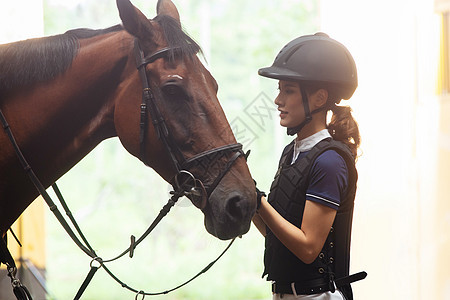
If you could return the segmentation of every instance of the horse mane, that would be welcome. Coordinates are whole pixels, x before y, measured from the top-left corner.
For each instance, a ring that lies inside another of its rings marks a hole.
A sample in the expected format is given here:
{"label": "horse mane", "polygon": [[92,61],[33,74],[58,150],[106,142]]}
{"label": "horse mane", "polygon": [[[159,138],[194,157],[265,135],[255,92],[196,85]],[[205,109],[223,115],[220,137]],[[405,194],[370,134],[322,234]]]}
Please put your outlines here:
{"label": "horse mane", "polygon": [[[108,28],[96,30],[83,28],[70,30],[63,34],[0,45],[0,95],[9,90],[17,87],[28,86],[38,82],[45,82],[65,72],[71,65],[80,48],[79,40],[106,34],[112,32],[123,30],[122,25],[116,25]],[[182,30],[177,22],[173,18],[164,15],[158,16],[154,20],[159,23],[170,48],[177,48],[181,50],[183,56],[191,57],[202,51],[200,46]],[[173,51],[170,56],[175,57]]]}
{"label": "horse mane", "polygon": [[48,80],[55,77],[65,71],[70,65],[77,52],[78,47],[76,37],[68,35],[57,35],[48,37],[25,40],[8,44],[0,45],[0,93],[19,86],[26,86],[35,82],[40,82]]}

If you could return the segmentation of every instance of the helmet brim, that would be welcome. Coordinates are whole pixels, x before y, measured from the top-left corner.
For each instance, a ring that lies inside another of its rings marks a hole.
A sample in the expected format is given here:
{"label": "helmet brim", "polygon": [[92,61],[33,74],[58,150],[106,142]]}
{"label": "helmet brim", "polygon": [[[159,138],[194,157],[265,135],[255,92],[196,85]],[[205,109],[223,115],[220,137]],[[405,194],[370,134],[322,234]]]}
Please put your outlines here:
{"label": "helmet brim", "polygon": [[259,75],[265,77],[273,79],[284,80],[288,80],[297,81],[302,80],[301,76],[297,73],[288,69],[274,66],[270,66],[272,67],[267,67],[259,69],[258,72]]}
{"label": "helmet brim", "polygon": [[296,72],[286,68],[283,68],[275,66],[271,66],[271,67],[262,68],[258,70],[258,74],[261,76],[269,78],[274,79],[289,81],[301,82],[305,83],[312,82],[320,82],[320,80],[316,80],[303,76]]}

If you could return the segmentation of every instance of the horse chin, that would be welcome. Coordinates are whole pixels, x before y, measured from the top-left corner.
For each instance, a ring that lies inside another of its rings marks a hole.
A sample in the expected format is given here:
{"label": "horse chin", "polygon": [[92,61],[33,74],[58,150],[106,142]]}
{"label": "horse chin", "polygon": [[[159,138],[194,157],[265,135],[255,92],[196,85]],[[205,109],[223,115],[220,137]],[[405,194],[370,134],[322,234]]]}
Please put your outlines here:
{"label": "horse chin", "polygon": [[208,232],[214,236],[222,240],[228,240],[243,235],[249,231],[251,223],[251,219],[254,213],[252,202],[245,201],[244,199],[248,199],[236,192],[224,193],[219,192],[218,195],[229,195],[229,198],[223,201],[223,199],[214,197],[214,192],[211,196],[206,207],[203,211],[205,218],[205,227]]}
{"label": "horse chin", "polygon": [[242,225],[238,228],[232,227],[226,224],[222,224],[218,226],[207,216],[205,214],[205,227],[208,233],[221,240],[227,240],[232,239],[238,237],[240,237],[248,232],[250,228],[250,222],[246,225]]}

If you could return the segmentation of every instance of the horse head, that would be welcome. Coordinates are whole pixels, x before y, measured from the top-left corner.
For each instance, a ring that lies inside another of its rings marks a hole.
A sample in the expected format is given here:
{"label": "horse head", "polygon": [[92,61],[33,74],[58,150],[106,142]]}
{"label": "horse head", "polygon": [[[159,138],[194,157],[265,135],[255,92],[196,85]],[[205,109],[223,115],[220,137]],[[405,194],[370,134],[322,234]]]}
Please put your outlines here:
{"label": "horse head", "polygon": [[[169,0],[159,0],[157,4],[157,16],[150,20],[128,0],[117,0],[117,5],[124,28],[132,37],[126,41],[134,44],[135,55],[129,55],[134,59],[129,59],[128,64],[134,67],[133,73],[121,83],[122,87],[115,105],[114,122],[117,135],[126,149],[156,171],[168,182],[178,186],[182,176],[188,181],[192,179],[192,186],[198,188],[197,193],[188,194],[194,203],[197,196],[204,199],[205,203],[199,205],[205,216],[205,226],[208,232],[221,239],[229,239],[247,232],[256,207],[255,187],[244,158],[217,98],[218,83],[197,57],[200,47],[182,31],[179,14],[174,4]],[[136,70],[136,64],[140,73]]]}

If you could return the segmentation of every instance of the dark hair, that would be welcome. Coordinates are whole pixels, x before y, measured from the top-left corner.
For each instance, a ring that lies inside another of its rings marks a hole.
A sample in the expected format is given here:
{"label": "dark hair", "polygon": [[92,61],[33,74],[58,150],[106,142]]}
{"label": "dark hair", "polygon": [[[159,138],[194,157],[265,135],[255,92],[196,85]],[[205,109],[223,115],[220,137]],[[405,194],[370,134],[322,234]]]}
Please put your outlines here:
{"label": "dark hair", "polygon": [[352,110],[350,106],[339,106],[333,100],[327,109],[332,111],[332,115],[331,120],[327,127],[330,133],[334,140],[340,141],[346,144],[350,149],[356,161],[357,155],[357,151],[360,144],[360,137],[359,128],[357,123],[353,117]]}
{"label": "dark hair", "polygon": [[326,85],[319,83],[311,83],[307,85],[303,85],[309,95],[314,93],[321,89],[327,90],[328,94],[328,99],[325,108],[326,111],[332,111],[331,122],[326,126],[333,139],[344,143],[348,146],[356,161],[357,155],[357,151],[360,144],[360,134],[358,125],[352,114],[352,110],[350,106],[344,106],[338,105],[342,99],[342,95],[331,85]]}

